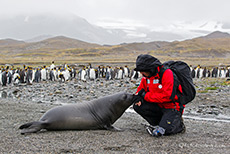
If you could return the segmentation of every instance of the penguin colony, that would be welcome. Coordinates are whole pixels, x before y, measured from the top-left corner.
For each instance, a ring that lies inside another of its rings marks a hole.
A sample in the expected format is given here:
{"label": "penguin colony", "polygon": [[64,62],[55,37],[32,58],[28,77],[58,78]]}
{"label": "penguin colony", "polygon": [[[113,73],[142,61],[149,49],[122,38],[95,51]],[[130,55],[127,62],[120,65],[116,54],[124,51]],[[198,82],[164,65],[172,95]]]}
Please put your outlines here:
{"label": "penguin colony", "polygon": [[229,65],[228,67],[214,67],[210,69],[209,69],[206,67],[202,67],[199,65],[195,67],[190,66],[191,74],[192,78],[205,78],[209,77],[216,78],[226,78],[230,77],[230,69]]}
{"label": "penguin colony", "polygon": [[[45,81],[52,81],[65,82],[74,79],[85,81],[90,80],[94,80],[98,78],[105,78],[105,80],[121,79],[128,78],[132,81],[134,81],[141,77],[140,73],[133,70],[131,71],[128,66],[120,67],[116,67],[112,68],[111,66],[98,66],[94,68],[90,64],[87,66],[82,66],[79,70],[79,66],[75,65],[69,65],[65,64],[57,66],[55,66],[53,62],[49,67],[44,66],[37,68],[33,68],[29,66],[23,66],[23,68],[14,68],[14,66],[5,66],[7,67],[2,66],[0,69],[0,86],[12,85],[16,85],[20,83],[25,83],[30,85],[34,82],[38,83]],[[190,66],[192,78],[205,78],[209,77],[218,78],[223,78],[230,77],[230,67],[215,67],[211,69],[199,66],[194,67]]]}
{"label": "penguin colony", "polygon": [[105,80],[122,79],[126,78],[130,78],[131,81],[134,81],[140,77],[140,73],[133,70],[131,72],[128,66],[122,67],[116,67],[112,68],[111,66],[100,66],[93,68],[90,63],[89,66],[82,66],[79,70],[79,66],[75,65],[67,65],[67,64],[56,66],[55,66],[53,62],[50,67],[44,66],[37,68],[33,68],[29,66],[26,67],[25,65],[21,68],[16,68],[15,70],[14,66],[5,66],[7,67],[2,66],[0,69],[0,84],[1,86],[12,85],[17,85],[21,83],[24,83],[30,85],[34,82],[37,83],[46,81],[50,81],[65,82],[74,79],[76,79],[84,81],[90,80],[94,80],[98,78],[105,78]]}

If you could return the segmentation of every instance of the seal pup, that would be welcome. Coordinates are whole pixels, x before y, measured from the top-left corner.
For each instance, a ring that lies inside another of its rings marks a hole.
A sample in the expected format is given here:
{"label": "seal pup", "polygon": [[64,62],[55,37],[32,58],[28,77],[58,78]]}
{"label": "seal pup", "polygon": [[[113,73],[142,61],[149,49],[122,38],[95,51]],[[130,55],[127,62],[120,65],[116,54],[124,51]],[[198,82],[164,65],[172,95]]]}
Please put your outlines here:
{"label": "seal pup", "polygon": [[43,129],[50,130],[85,130],[98,129],[117,130],[112,125],[116,120],[120,118],[125,111],[132,103],[133,95],[125,92],[121,92],[113,95],[102,97],[98,99],[87,102],[73,104],[55,107],[49,110],[41,117],[39,121],[30,122],[22,125],[18,128],[21,129],[21,134],[31,133],[35,133]]}

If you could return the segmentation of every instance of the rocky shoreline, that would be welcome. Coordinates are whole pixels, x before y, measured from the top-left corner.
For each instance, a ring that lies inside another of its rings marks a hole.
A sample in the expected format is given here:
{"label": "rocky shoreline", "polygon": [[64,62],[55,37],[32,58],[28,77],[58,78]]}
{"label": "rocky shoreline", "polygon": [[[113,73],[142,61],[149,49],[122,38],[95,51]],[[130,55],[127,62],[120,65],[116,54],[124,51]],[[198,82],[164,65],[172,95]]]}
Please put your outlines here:
{"label": "rocky shoreline", "polygon": [[[44,132],[27,135],[21,135],[18,128],[22,123],[37,120],[49,109],[55,106],[87,101],[121,91],[126,91],[130,93],[134,93],[138,82],[130,82],[129,79],[107,81],[102,78],[97,80],[84,82],[76,80],[73,80],[65,83],[51,82],[36,83],[32,85],[25,85],[0,87],[0,115],[1,121],[0,136],[2,140],[0,141],[1,153],[45,153],[116,153],[206,153],[230,153],[230,133],[229,129],[230,125],[230,87],[228,83],[225,84],[226,79],[200,79],[194,80],[198,93],[193,102],[187,105],[184,115],[184,119],[187,130],[184,134],[180,134],[158,138],[151,137],[146,131],[144,127],[141,123],[146,123],[140,116],[133,112],[125,112],[123,116],[113,125],[123,130],[121,131],[94,130],[80,131],[60,131]],[[211,91],[209,87],[214,87]]]}

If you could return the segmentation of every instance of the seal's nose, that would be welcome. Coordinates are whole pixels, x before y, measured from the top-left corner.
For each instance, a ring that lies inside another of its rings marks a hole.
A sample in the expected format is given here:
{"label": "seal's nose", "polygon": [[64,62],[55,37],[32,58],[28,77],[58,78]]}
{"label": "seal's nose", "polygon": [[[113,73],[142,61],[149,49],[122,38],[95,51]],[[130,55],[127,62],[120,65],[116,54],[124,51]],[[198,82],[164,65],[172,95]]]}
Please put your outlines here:
{"label": "seal's nose", "polygon": [[135,94],[129,94],[129,99],[131,102]]}

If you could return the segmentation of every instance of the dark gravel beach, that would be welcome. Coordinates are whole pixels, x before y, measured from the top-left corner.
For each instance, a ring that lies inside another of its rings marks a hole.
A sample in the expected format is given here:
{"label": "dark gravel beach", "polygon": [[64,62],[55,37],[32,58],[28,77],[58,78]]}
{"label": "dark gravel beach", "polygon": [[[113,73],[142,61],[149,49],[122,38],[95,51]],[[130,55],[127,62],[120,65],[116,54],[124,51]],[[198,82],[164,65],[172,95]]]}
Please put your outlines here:
{"label": "dark gravel beach", "polygon": [[[130,109],[122,115],[122,117],[115,122],[114,126],[122,129],[122,131],[94,130],[78,131],[45,131],[38,133],[25,135],[21,135],[18,128],[21,124],[39,119],[47,110],[55,106],[62,105],[69,103],[75,103],[87,101],[118,92],[122,91],[126,91],[130,93],[135,93],[136,84],[127,79],[107,81],[103,79],[97,79],[99,80],[83,82],[77,80],[73,80],[65,83],[53,82],[34,83],[33,85],[25,85],[0,87],[0,116],[1,120],[0,135],[1,139],[0,144],[0,153],[8,153],[12,154],[17,153],[42,153],[40,154],[53,153],[133,153],[143,154],[150,153],[226,153],[230,153],[230,103],[230,86],[221,84],[227,79],[210,79],[202,79],[194,80],[198,92],[194,101],[187,105],[184,115],[184,121],[187,129],[185,133],[169,136],[164,136],[160,138],[151,137],[146,131],[144,127],[141,123],[146,123],[142,118]],[[219,87],[213,90],[203,91],[207,87]]]}

